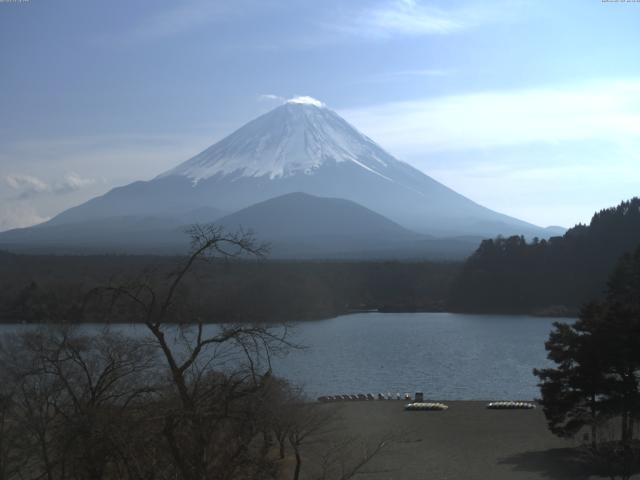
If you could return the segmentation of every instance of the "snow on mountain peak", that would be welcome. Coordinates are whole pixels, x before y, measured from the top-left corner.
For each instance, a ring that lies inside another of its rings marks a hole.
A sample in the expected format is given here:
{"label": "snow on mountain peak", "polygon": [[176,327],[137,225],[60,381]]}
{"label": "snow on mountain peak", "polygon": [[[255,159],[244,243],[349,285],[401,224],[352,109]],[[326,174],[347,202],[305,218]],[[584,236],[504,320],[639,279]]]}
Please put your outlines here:
{"label": "snow on mountain peak", "polygon": [[322,108],[327,106],[321,101],[309,96],[296,96],[286,101],[286,103],[293,104],[300,104],[311,105]]}
{"label": "snow on mountain peak", "polygon": [[371,173],[388,179],[389,166],[401,163],[319,101],[310,97],[296,97],[250,122],[189,160],[164,173],[160,177],[175,175],[188,177],[194,184],[217,175],[239,177],[267,177],[271,179],[289,177],[300,174],[313,176],[322,166],[347,162],[355,164]]}

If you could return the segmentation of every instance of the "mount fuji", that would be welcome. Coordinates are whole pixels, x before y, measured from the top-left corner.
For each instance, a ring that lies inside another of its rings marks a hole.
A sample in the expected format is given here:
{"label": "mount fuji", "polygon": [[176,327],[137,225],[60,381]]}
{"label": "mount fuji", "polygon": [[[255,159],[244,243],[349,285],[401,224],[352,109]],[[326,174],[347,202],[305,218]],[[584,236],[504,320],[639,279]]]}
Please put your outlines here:
{"label": "mount fuji", "polygon": [[49,227],[59,232],[77,227],[84,222],[117,224],[116,218],[138,218],[171,219],[170,225],[189,223],[189,219],[202,216],[202,212],[211,212],[211,221],[266,200],[298,192],[318,197],[348,200],[385,217],[402,228],[432,237],[489,236],[518,234],[546,237],[551,233],[535,225],[490,210],[459,194],[406,163],[397,159],[320,102],[309,97],[297,97],[248,123],[217,143],[190,159],[148,181],[140,181],[113,189],[104,195],[61,213],[45,224],[0,235],[0,243],[17,243],[36,231],[43,240]]}

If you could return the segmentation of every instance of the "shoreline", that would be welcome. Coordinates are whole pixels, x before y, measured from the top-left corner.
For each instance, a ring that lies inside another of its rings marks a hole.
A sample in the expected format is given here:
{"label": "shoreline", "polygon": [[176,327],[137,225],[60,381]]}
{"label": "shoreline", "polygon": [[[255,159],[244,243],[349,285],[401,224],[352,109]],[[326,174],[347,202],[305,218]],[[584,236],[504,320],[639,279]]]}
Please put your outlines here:
{"label": "shoreline", "polygon": [[[373,309],[354,309],[331,313],[326,315],[312,316],[305,318],[295,320],[277,321],[254,320],[240,321],[233,321],[227,320],[203,322],[204,325],[230,324],[248,324],[255,323],[267,325],[273,325],[290,324],[321,321],[333,319],[339,317],[365,313],[397,314],[424,313],[437,313],[476,316],[518,316],[540,318],[577,319],[577,315],[563,314],[510,313],[500,312],[496,313],[486,312],[476,312],[458,311],[442,309]],[[0,325],[105,325],[109,324],[118,325],[143,325],[145,322],[126,322],[120,321],[98,322],[91,321],[81,322],[58,323],[46,322],[30,322],[5,318],[0,317]],[[190,322],[189,325],[197,325],[197,322]],[[177,323],[166,322],[168,324],[177,325]]]}

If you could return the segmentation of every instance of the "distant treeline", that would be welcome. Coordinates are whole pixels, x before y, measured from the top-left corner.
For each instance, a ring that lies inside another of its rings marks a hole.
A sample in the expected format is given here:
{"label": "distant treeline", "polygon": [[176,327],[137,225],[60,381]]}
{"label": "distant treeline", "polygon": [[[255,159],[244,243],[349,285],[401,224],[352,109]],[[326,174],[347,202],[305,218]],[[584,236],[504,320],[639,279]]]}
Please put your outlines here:
{"label": "distant treeline", "polygon": [[[460,268],[458,263],[404,262],[280,262],[262,260],[258,261],[212,261],[199,263],[183,292],[203,320],[208,322],[259,321],[290,321],[323,318],[359,310],[376,309],[393,311],[444,310],[450,285]],[[90,315],[79,315],[86,295],[93,287],[134,281],[138,278],[159,278],[173,271],[184,257],[105,255],[93,256],[19,255],[0,253],[0,320],[7,322],[64,321],[82,317],[86,321],[104,320]]]}
{"label": "distant treeline", "polygon": [[565,236],[528,242],[522,237],[499,238],[483,241],[478,249],[467,261],[452,286],[449,305],[453,310],[475,312],[489,312],[555,314],[575,314],[587,300],[600,298],[605,290],[607,277],[621,256],[634,250],[640,243],[640,198],[634,198],[615,207],[603,210],[595,214],[588,226],[581,224],[567,231]]}
{"label": "distant treeline", "polygon": [[[323,261],[211,261],[198,264],[193,278],[186,282],[183,293],[203,320],[209,322],[266,321],[290,321],[323,318],[359,310],[378,309],[382,311],[440,311],[445,310],[485,313],[524,313],[548,315],[574,315],[586,301],[599,298],[605,289],[607,276],[623,254],[633,251],[640,243],[640,198],[634,198],[617,206],[597,212],[589,225],[577,225],[561,237],[528,242],[522,237],[499,238],[483,241],[478,249],[465,263],[369,261],[359,262]],[[107,255],[91,256],[19,255],[0,252],[0,321],[59,321],[82,317],[86,322],[107,320],[80,314],[85,296],[93,287],[133,281],[137,278],[159,278],[172,272],[184,258],[164,256]]]}

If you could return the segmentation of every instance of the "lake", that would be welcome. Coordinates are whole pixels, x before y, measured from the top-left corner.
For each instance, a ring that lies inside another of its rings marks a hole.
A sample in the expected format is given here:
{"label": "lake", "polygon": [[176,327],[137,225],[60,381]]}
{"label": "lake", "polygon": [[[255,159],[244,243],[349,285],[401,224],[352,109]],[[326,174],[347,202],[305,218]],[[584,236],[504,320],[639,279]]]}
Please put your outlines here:
{"label": "lake", "polygon": [[274,370],[305,386],[305,390],[314,395],[346,393],[410,392],[423,391],[428,398],[456,400],[531,399],[538,396],[537,379],[532,373],[533,368],[549,365],[544,345],[554,321],[571,322],[575,319],[555,319],[508,315],[468,315],[445,313],[359,313],[321,321],[299,324],[294,334],[294,339],[310,348],[274,362]]}
{"label": "lake", "polygon": [[[310,396],[359,393],[399,393],[423,391],[426,397],[434,399],[464,400],[531,399],[539,396],[536,377],[532,375],[532,368],[549,365],[544,345],[554,321],[571,322],[575,319],[554,319],[514,315],[469,315],[446,313],[386,313],[369,312],[347,315],[325,320],[298,323],[292,333],[292,340],[307,347],[273,361],[274,374],[285,377],[302,386]],[[118,325],[118,329],[141,332],[142,326]],[[2,325],[0,332],[14,331],[24,327],[15,325]]]}

